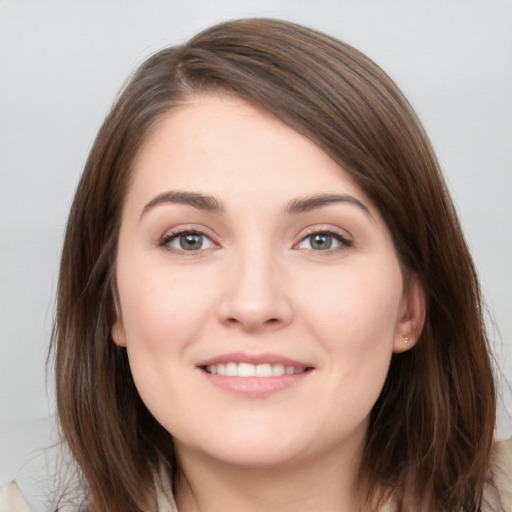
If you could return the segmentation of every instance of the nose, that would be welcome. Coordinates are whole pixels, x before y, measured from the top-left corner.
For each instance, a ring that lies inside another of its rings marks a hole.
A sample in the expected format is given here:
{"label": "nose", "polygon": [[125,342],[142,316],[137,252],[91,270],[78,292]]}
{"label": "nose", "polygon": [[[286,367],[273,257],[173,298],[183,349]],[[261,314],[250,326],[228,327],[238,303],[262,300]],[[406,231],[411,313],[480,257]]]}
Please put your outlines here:
{"label": "nose", "polygon": [[288,291],[283,276],[271,258],[246,257],[235,263],[226,282],[221,303],[218,311],[219,321],[227,326],[236,327],[248,332],[263,330],[276,330],[289,324],[292,320],[293,314]]}

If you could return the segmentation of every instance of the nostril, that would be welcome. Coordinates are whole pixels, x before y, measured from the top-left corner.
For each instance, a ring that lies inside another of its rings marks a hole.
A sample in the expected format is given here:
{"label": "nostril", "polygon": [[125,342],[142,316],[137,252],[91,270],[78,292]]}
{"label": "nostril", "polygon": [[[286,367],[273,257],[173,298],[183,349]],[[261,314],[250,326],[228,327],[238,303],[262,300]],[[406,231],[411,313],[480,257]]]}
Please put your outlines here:
{"label": "nostril", "polygon": [[273,317],[266,320],[259,319],[255,318],[250,318],[240,319],[236,317],[229,317],[224,320],[225,325],[233,327],[241,327],[247,330],[252,330],[260,328],[276,328],[280,326],[282,322],[279,318]]}

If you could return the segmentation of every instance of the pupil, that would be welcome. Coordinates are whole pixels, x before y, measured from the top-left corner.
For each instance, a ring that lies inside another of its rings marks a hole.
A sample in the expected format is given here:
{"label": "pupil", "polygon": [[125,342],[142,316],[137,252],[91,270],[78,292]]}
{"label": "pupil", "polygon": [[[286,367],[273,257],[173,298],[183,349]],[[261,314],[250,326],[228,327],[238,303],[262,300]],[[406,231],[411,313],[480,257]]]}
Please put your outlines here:
{"label": "pupil", "polygon": [[201,248],[202,244],[202,235],[196,234],[191,233],[191,234],[182,235],[180,238],[180,244],[183,250],[196,250]]}
{"label": "pupil", "polygon": [[324,234],[317,234],[312,237],[311,243],[311,247],[314,249],[324,250],[329,249],[332,245],[332,238],[330,235]]}

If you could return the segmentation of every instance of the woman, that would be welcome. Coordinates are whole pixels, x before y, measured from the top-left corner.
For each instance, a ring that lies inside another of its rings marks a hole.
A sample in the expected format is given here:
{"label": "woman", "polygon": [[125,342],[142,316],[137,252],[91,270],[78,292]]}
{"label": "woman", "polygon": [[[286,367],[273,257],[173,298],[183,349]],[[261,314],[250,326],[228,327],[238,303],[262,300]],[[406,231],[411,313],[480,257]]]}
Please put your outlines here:
{"label": "woman", "polygon": [[430,142],[406,99],[382,70],[356,50],[325,35],[282,21],[253,19],[225,23],[206,30],[185,45],[160,51],[140,67],[117,101],[94,143],[72,206],[62,256],[54,343],[58,407],[63,435],[83,475],[86,509],[94,511],[177,510],[181,512],[219,510],[403,510],[442,511],[511,510],[499,482],[502,463],[492,456],[495,415],[495,392],[477,276]]}

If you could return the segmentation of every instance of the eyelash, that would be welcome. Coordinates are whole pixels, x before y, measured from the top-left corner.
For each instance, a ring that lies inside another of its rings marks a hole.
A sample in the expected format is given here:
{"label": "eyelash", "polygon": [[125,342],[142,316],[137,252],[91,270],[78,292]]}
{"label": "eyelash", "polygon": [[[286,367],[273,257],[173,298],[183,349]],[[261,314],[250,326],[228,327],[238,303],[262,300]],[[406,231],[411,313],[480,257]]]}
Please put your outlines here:
{"label": "eyelash", "polygon": [[[332,249],[313,249],[304,248],[303,250],[313,253],[325,255],[333,254],[345,250],[353,245],[353,241],[347,238],[339,232],[331,229],[316,229],[312,228],[294,247],[301,244],[308,239],[316,235],[325,235],[331,237],[341,245]],[[195,229],[179,229],[167,233],[160,239],[158,246],[177,253],[184,254],[193,255],[206,250],[202,248],[195,250],[178,249],[170,246],[170,243],[182,236],[189,235],[196,235],[201,236],[210,241],[211,244],[215,245],[215,243],[207,233],[201,230]]]}
{"label": "eyelash", "polygon": [[304,236],[303,236],[297,245],[302,243],[306,240],[316,235],[326,235],[331,237],[341,244],[339,246],[332,249],[316,249],[303,249],[312,253],[325,255],[329,255],[334,254],[347,249],[353,245],[353,241],[349,239],[341,233],[335,230],[331,229],[323,229],[313,228]]}
{"label": "eyelash", "polygon": [[211,244],[215,245],[211,237],[205,232],[201,230],[197,229],[177,229],[177,230],[166,233],[159,241],[158,245],[169,251],[184,254],[193,255],[206,250],[202,248],[195,250],[191,250],[179,249],[171,247],[170,243],[182,236],[191,235],[196,235],[201,236],[210,241]]}

